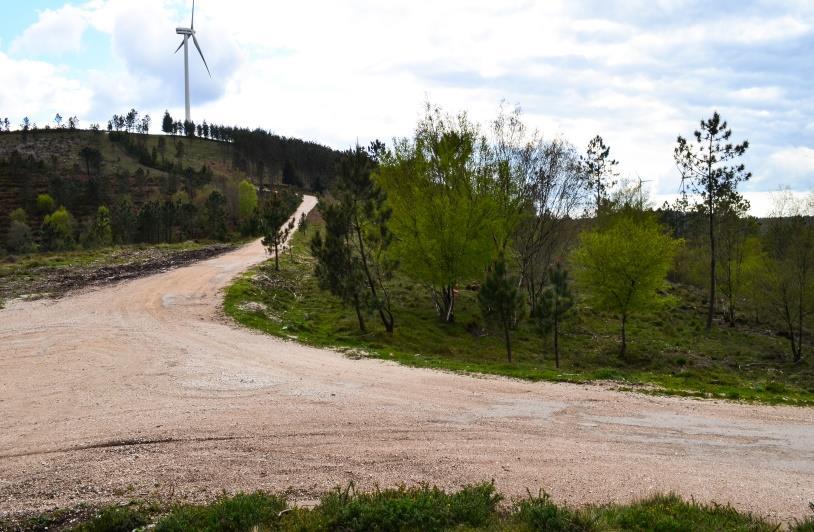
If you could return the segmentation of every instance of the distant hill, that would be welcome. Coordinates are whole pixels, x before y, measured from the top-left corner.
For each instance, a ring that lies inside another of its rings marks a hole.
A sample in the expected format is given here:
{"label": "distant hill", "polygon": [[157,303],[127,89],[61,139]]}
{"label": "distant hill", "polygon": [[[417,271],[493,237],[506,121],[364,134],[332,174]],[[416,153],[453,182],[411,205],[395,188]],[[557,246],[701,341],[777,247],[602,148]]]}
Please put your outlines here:
{"label": "distant hill", "polygon": [[86,223],[101,205],[109,205],[126,196],[137,210],[146,202],[163,202],[182,191],[191,198],[215,189],[222,193],[233,212],[237,211],[237,184],[244,179],[250,180],[263,195],[272,186],[284,186],[319,192],[330,183],[338,152],[319,144],[277,136],[263,131],[238,130],[230,143],[194,137],[64,129],[0,132],[0,243],[5,241],[10,211],[22,207],[29,215],[30,225],[36,230],[43,214],[36,211],[37,194],[50,194],[57,204],[65,206],[80,223]]}

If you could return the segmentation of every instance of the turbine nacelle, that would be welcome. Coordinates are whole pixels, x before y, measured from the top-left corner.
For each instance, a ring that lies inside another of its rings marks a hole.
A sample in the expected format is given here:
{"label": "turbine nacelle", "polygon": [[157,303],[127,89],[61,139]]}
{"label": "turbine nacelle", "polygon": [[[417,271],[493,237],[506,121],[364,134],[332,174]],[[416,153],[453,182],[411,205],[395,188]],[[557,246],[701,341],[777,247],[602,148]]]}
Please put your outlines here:
{"label": "turbine nacelle", "polygon": [[182,35],[187,35],[191,36],[195,34],[194,30],[190,28],[186,28],[178,27],[176,29],[176,33]]}

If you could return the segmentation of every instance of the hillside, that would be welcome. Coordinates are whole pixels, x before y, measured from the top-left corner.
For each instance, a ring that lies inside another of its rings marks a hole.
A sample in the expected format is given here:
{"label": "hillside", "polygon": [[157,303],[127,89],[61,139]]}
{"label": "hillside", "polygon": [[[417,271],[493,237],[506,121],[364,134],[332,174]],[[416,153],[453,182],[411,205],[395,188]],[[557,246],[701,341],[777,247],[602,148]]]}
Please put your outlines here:
{"label": "hillside", "polygon": [[163,202],[182,192],[194,203],[202,204],[213,189],[223,194],[227,208],[233,215],[237,210],[237,184],[244,179],[250,180],[262,194],[271,187],[286,184],[307,189],[324,186],[331,174],[336,152],[316,144],[269,135],[264,132],[245,132],[232,143],[193,137],[136,134],[82,130],[52,129],[48,130],[14,131],[0,134],[0,241],[5,242],[10,222],[8,214],[18,208],[24,209],[29,217],[29,224],[37,237],[43,213],[37,210],[36,199],[39,194],[49,194],[58,206],[65,206],[81,225],[89,223],[100,205],[110,206],[124,198],[132,202],[135,213],[149,201]]}

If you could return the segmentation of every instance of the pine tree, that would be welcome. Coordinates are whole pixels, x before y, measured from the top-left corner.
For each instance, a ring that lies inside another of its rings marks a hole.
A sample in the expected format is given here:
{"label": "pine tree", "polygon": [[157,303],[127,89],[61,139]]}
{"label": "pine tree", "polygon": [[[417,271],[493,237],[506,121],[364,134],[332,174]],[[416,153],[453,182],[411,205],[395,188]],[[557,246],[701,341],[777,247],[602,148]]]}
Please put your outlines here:
{"label": "pine tree", "polygon": [[[375,164],[369,153],[357,145],[354,150],[350,150],[343,155],[338,165],[338,173],[334,195],[343,210],[348,213],[352,236],[349,242],[352,247],[352,253],[358,257],[370,294],[371,305],[376,309],[387,332],[392,334],[394,327],[394,322],[388,289],[385,283],[391,276],[394,263],[386,257],[385,253],[391,242],[392,236],[388,228],[388,222],[391,216],[391,210],[385,206],[386,195],[374,181],[372,175]],[[371,150],[379,149],[374,145]]]}
{"label": "pine tree", "polygon": [[325,224],[324,235],[318,230],[310,244],[312,255],[316,258],[315,276],[321,289],[327,290],[337,297],[346,305],[353,306],[356,314],[360,331],[365,333],[366,329],[363,313],[365,303],[365,281],[358,256],[354,255],[350,242],[353,237],[350,219],[350,213],[339,204],[329,204],[320,208]]}
{"label": "pine tree", "polygon": [[698,206],[707,218],[710,250],[710,276],[708,310],[706,328],[711,329],[715,310],[717,274],[716,270],[718,230],[716,224],[721,213],[727,206],[740,203],[743,198],[737,191],[737,185],[751,177],[751,173],[746,172],[744,164],[731,165],[726,163],[743,155],[749,146],[748,140],[736,145],[729,142],[732,132],[716,111],[710,119],[700,121],[701,129],[694,132],[695,145],[691,144],[684,138],[679,135],[674,153],[674,158],[682,174],[682,183],[689,186],[690,191],[699,195],[701,199]]}
{"label": "pine tree", "polygon": [[592,191],[595,197],[596,209],[596,214],[599,215],[603,202],[607,196],[608,190],[614,186],[616,182],[612,180],[615,175],[615,168],[618,163],[617,161],[609,158],[610,151],[610,147],[605,145],[603,138],[597,134],[589,143],[587,150],[586,156],[581,157],[581,168],[587,180],[588,189]]}
{"label": "pine tree", "polygon": [[289,213],[285,203],[279,193],[275,193],[263,209],[261,221],[264,235],[262,242],[270,251],[274,253],[275,261],[275,270],[279,270],[279,247],[284,244],[289,234],[289,230],[286,223],[289,217]]}
{"label": "pine tree", "polygon": [[517,279],[508,274],[505,256],[501,253],[490,267],[485,280],[478,294],[478,300],[485,320],[495,322],[501,327],[504,337],[508,362],[512,363],[511,336],[511,330],[523,312],[524,304],[524,299],[518,288]]}
{"label": "pine tree", "polygon": [[535,308],[532,314],[540,332],[545,335],[553,332],[553,338],[556,368],[560,367],[559,339],[560,323],[571,314],[574,307],[574,300],[567,272],[558,261],[554,267],[549,267],[548,274],[549,283],[543,291],[541,300]]}

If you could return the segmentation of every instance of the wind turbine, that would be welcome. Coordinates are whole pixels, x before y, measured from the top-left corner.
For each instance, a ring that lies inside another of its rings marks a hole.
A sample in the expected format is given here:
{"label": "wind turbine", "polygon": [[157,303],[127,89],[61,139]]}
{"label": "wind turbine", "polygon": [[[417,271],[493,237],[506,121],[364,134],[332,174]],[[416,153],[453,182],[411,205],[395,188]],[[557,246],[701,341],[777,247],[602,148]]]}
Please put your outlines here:
{"label": "wind turbine", "polygon": [[183,46],[184,50],[185,91],[185,119],[187,122],[191,121],[190,114],[190,93],[189,72],[188,43],[190,36],[199,53],[208,73],[211,79],[211,74],[196,37],[194,27],[194,16],[195,0],[193,0],[192,9],[192,15],[190,28],[176,27],[176,33],[183,36],[183,40],[175,52],[176,54]]}

